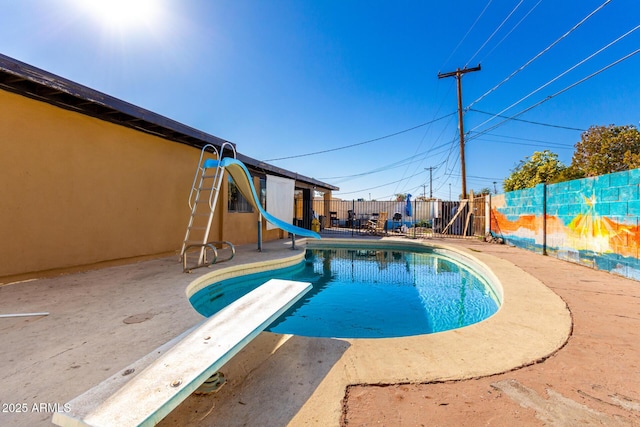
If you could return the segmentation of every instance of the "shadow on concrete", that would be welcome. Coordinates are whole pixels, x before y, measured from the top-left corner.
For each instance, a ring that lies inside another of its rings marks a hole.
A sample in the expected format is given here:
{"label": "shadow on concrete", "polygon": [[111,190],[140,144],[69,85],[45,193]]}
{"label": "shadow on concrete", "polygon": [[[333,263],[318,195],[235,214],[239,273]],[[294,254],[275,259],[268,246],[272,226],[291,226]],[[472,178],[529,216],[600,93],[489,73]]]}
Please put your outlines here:
{"label": "shadow on concrete", "polygon": [[[159,425],[164,426],[177,425],[229,427],[261,425],[275,427],[287,425],[312,395],[329,372],[350,346],[348,342],[335,339],[313,338],[263,333],[240,354],[221,369],[229,381],[219,391],[209,395],[192,395],[163,420]],[[276,347],[272,352],[267,351],[268,346]]]}

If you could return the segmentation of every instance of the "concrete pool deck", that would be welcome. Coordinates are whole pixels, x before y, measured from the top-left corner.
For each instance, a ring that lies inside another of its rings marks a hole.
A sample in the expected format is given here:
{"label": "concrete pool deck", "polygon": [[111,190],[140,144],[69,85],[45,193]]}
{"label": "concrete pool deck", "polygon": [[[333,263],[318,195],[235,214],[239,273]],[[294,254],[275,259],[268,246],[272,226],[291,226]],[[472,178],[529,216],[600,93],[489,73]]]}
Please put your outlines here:
{"label": "concrete pool deck", "polygon": [[[162,425],[464,425],[453,418],[456,398],[437,399],[450,393],[463,396],[466,389],[488,381],[489,390],[504,397],[488,402],[483,394],[458,398],[468,407],[520,402],[508,396],[560,382],[567,387],[587,381],[601,388],[581,386],[581,404],[613,419],[640,423],[640,285],[636,282],[514,248],[464,240],[427,239],[427,243],[444,243],[479,258],[505,283],[505,308],[488,321],[459,330],[428,336],[428,339],[391,339],[386,351],[378,340],[349,340],[312,339],[263,333],[223,369],[229,381],[216,395],[190,397],[163,421]],[[62,405],[203,320],[187,303],[185,288],[207,269],[184,275],[175,257],[153,260],[0,286],[0,313],[50,312],[49,316],[0,319],[1,404],[19,404],[25,412],[16,412],[17,405],[0,412],[0,425],[16,426],[50,425],[52,407]],[[240,247],[233,264],[289,257],[292,253],[288,241],[269,242],[261,254],[254,245]],[[518,423],[536,422],[539,409],[520,409]],[[598,296],[613,295],[615,300],[600,308],[600,301],[579,302],[584,294]],[[578,353],[574,363],[566,362],[553,370],[554,363],[570,350]],[[616,327],[593,332],[579,323],[606,325],[613,320]],[[466,411],[478,422],[466,425],[487,425],[477,417],[482,411]],[[535,384],[528,383],[524,372],[536,378]],[[589,338],[576,341],[577,330]],[[513,414],[512,406],[504,410],[506,417]],[[626,405],[615,404],[611,394]],[[589,380],[597,373],[600,383]]]}

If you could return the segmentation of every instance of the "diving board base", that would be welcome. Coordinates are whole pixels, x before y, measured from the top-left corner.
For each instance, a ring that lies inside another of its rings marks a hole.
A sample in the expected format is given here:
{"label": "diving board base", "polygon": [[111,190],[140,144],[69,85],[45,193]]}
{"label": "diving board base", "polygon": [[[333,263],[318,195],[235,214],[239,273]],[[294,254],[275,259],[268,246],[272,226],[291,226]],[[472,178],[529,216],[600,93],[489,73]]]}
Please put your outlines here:
{"label": "diving board base", "polygon": [[141,359],[126,370],[122,371],[64,405],[68,411],[55,413],[51,421],[58,426],[152,426],[158,423],[262,331],[311,289],[311,284],[277,279],[271,280],[232,303],[198,326],[173,340]]}

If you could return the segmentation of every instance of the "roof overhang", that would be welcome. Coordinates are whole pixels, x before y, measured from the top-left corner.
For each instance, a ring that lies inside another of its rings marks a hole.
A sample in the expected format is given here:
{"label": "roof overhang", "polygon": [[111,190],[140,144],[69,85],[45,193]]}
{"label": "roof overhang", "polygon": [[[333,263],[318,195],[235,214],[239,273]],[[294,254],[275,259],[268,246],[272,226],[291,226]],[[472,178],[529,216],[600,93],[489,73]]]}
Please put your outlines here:
{"label": "roof overhang", "polygon": [[[100,92],[6,56],[0,53],[0,88],[15,93],[73,111],[137,130],[200,149],[207,144],[212,144],[219,148],[228,141],[190,127],[161,115]],[[294,179],[316,188],[337,191],[338,187],[268,164],[238,153],[238,159],[242,161],[251,169]]]}

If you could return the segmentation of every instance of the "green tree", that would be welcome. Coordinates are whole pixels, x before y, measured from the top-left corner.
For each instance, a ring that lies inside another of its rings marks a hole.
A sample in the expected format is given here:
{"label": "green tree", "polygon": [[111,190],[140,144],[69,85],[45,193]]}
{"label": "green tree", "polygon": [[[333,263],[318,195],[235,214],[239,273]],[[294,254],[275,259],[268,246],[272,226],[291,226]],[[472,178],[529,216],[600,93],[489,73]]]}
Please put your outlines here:
{"label": "green tree", "polygon": [[638,153],[633,153],[629,151],[627,151],[624,156],[624,162],[628,167],[630,169],[640,168],[640,154]]}
{"label": "green tree", "polygon": [[567,167],[558,160],[558,155],[549,150],[545,150],[540,152],[534,152],[532,156],[526,158],[519,163],[505,180],[503,185],[504,191],[510,191],[534,187],[536,184],[551,182],[559,176]]}
{"label": "green tree", "polygon": [[634,125],[620,126],[608,125],[610,126],[592,126],[581,135],[581,140],[576,144],[571,166],[586,176],[596,176],[640,167],[640,133]]}
{"label": "green tree", "polygon": [[584,178],[585,176],[583,171],[579,169],[572,165],[570,165],[559,172],[559,174],[552,178],[550,180],[548,183],[557,183],[567,181]]}
{"label": "green tree", "polygon": [[468,195],[469,196],[472,192],[475,198],[476,197],[477,197],[486,195],[491,194],[492,190],[488,187],[484,187],[479,190],[471,190]]}

